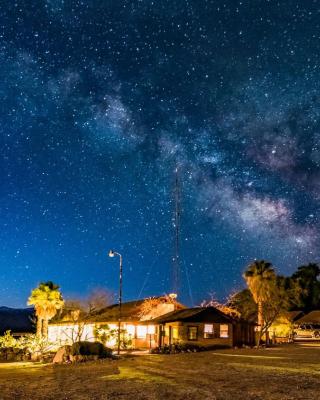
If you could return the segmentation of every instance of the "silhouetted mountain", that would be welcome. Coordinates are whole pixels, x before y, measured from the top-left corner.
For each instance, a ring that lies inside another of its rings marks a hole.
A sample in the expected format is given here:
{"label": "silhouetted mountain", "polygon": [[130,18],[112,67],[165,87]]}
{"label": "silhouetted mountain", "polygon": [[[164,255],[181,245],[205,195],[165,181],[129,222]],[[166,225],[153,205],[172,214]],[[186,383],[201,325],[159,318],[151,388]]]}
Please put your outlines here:
{"label": "silhouetted mountain", "polygon": [[24,333],[28,332],[31,333],[35,331],[35,328],[33,320],[34,316],[34,308],[18,309],[6,307],[0,307],[0,335],[2,335],[5,331],[9,330],[13,333]]}

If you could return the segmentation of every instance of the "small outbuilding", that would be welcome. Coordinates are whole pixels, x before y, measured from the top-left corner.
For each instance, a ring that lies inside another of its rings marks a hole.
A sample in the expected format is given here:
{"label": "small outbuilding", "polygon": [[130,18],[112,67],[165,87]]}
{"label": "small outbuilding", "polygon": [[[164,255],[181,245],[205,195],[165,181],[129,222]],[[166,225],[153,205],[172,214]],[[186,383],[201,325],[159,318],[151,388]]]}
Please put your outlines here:
{"label": "small outbuilding", "polygon": [[305,315],[304,315],[300,318],[295,320],[295,325],[312,324],[320,325],[320,310],[314,310]]}

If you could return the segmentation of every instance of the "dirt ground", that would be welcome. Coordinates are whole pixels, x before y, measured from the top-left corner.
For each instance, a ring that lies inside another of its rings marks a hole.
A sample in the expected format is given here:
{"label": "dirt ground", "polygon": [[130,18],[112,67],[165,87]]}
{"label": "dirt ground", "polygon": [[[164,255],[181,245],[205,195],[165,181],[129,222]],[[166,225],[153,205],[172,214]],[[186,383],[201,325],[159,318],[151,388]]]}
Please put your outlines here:
{"label": "dirt ground", "polygon": [[191,399],[204,400],[225,399],[240,400],[259,399],[263,400],[294,399],[313,400],[320,399],[320,344],[305,343],[297,345],[286,345],[281,347],[268,349],[258,349],[221,350],[190,354],[130,356],[119,360],[106,360],[99,362],[92,362],[75,365],[48,365],[29,363],[0,363],[0,400],[72,399],[83,400],[113,399],[138,400],[146,399],[185,400]]}

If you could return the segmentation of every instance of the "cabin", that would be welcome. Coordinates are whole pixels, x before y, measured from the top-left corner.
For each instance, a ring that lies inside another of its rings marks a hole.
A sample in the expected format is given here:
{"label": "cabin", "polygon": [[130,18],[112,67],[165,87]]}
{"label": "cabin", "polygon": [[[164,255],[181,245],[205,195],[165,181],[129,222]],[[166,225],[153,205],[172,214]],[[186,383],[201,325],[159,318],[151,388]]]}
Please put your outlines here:
{"label": "cabin", "polygon": [[255,324],[250,323],[239,319],[235,319],[223,313],[214,307],[195,307],[175,311],[157,318],[152,322],[157,325],[156,335],[157,334],[158,347],[175,345],[176,344],[191,344],[203,347],[228,347],[248,345],[249,346],[254,345],[255,341]]}

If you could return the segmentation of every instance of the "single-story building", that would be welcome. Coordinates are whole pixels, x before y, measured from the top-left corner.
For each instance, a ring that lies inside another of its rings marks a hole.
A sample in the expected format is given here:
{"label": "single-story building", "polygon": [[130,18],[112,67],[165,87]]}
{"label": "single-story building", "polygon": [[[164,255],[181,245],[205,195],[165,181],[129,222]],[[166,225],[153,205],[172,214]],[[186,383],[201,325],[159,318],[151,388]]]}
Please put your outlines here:
{"label": "single-story building", "polygon": [[292,336],[295,324],[297,320],[303,316],[303,312],[298,310],[296,311],[290,311],[286,312],[281,315],[274,321],[269,330],[270,337],[274,343],[278,343],[289,342],[292,340]]}
{"label": "single-story building", "polygon": [[[121,313],[121,323],[122,337],[130,340],[130,347],[137,349],[150,348],[178,343],[191,343],[203,346],[228,346],[253,345],[255,338],[254,330],[255,324],[240,320],[235,320],[213,307],[206,307],[186,308],[179,303],[167,297],[152,298],[123,303]],[[115,347],[117,338],[119,307],[117,303],[81,320],[76,320],[71,316],[75,313],[68,314],[61,319],[49,324],[48,335],[49,340],[59,346],[81,340],[95,341],[99,337],[108,347]]]}
{"label": "single-story building", "polygon": [[[95,341],[99,337],[104,337],[104,341],[107,346],[113,347],[116,345],[117,337],[116,333],[118,329],[119,308],[119,304],[113,304],[89,316],[78,319],[77,315],[74,311],[66,314],[60,319],[57,318],[49,324],[48,331],[48,339],[59,346],[72,343],[79,340]],[[121,310],[121,322],[122,338],[129,342],[131,348],[151,348],[157,346],[156,337],[156,327],[152,320],[159,316],[184,307],[179,303],[166,296],[154,298],[132,301],[123,303]]]}
{"label": "single-story building", "polygon": [[157,318],[152,322],[157,325],[156,334],[159,348],[165,345],[184,344],[193,344],[205,347],[224,346],[229,347],[247,345],[254,345],[255,341],[255,324],[241,320],[237,320],[223,313],[214,307],[196,307],[177,310]]}

